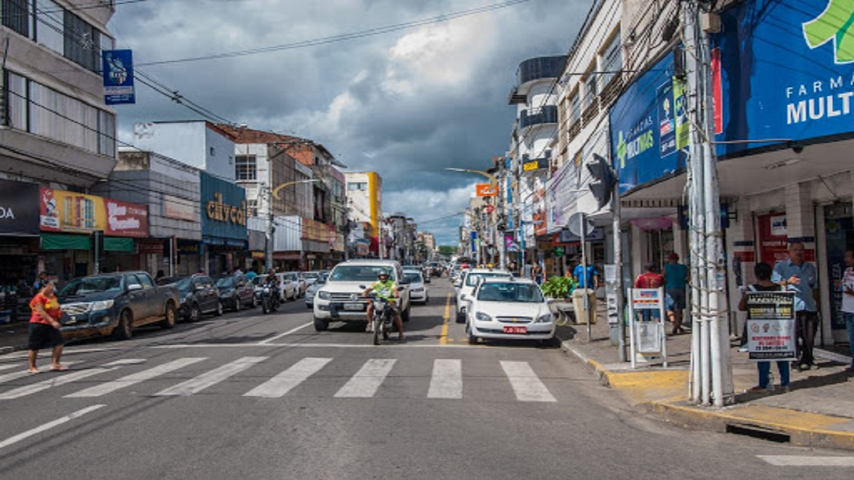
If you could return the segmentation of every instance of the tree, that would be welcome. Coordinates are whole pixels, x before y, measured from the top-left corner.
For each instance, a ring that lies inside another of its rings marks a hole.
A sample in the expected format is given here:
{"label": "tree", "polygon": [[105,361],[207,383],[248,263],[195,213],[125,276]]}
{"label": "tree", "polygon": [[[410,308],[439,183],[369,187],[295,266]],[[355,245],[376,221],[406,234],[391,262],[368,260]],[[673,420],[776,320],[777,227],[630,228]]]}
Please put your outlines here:
{"label": "tree", "polygon": [[457,253],[457,247],[453,246],[443,245],[438,247],[438,248],[440,255],[445,256],[451,256]]}

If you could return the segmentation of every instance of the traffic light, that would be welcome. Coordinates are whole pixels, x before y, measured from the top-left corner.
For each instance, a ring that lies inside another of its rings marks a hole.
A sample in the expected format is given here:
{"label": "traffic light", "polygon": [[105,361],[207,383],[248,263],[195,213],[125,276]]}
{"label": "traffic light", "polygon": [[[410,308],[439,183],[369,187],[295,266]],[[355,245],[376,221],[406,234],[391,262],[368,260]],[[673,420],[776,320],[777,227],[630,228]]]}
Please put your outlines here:
{"label": "traffic light", "polygon": [[601,209],[611,201],[613,190],[617,182],[617,178],[615,173],[607,161],[601,156],[594,154],[592,161],[586,165],[592,177],[589,187],[593,195],[598,200],[598,208]]}

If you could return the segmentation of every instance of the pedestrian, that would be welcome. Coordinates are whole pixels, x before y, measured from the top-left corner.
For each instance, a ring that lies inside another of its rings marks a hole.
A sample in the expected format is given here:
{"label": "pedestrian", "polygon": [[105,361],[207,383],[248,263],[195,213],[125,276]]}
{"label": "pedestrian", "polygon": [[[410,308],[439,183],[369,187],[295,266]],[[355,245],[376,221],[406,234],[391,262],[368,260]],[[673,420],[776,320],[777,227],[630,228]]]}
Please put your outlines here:
{"label": "pedestrian", "polygon": [[258,275],[255,269],[251,269],[246,273],[246,277],[250,282],[254,280],[254,278]]}
{"label": "pedestrian", "polygon": [[584,312],[584,296],[588,295],[588,309],[585,321],[580,321],[579,317],[576,313],[576,319],[577,323],[587,323],[586,319],[589,318],[591,324],[596,323],[596,301],[595,290],[599,285],[599,274],[594,265],[587,265],[586,271],[583,264],[579,263],[575,267],[573,271],[573,277],[576,287],[572,294],[573,302],[573,307],[575,312]]}
{"label": "pedestrian", "polygon": [[[779,285],[771,280],[773,270],[769,263],[761,262],[755,265],[754,270],[754,274],[758,283],[748,286],[740,301],[738,307],[740,311],[747,311],[747,292],[763,292],[784,291],[785,287]],[[759,384],[747,391],[755,393],[762,393],[767,392],[770,381],[770,375],[771,361],[759,361],[757,365],[759,377]],[[776,361],[780,376],[781,386],[784,390],[788,390],[790,379],[790,372],[789,363],[784,360]]]}
{"label": "pedestrian", "polygon": [[686,288],[689,278],[689,271],[687,266],[679,263],[679,255],[673,251],[668,257],[668,263],[665,267],[665,272],[664,276],[666,293],[672,298],[674,305],[674,314],[672,335],[676,335],[682,333],[683,312],[686,305]]}
{"label": "pedestrian", "polygon": [[155,280],[155,284],[160,285],[161,280],[165,277],[165,272],[161,269],[156,272]]}
{"label": "pedestrian", "polygon": [[49,281],[46,271],[40,271],[37,276],[37,277],[32,286],[32,295],[36,295],[40,292],[43,285]]}
{"label": "pedestrian", "polygon": [[[635,289],[658,289],[664,285],[664,278],[659,272],[659,267],[653,263],[647,263],[644,267],[644,273],[640,274],[636,279],[634,286]],[[660,318],[660,312],[657,310],[641,310],[640,313],[642,321],[649,321]]]}
{"label": "pedestrian", "polygon": [[839,283],[838,288],[840,288],[843,294],[841,311],[842,311],[847,331],[849,343],[849,353],[852,357],[852,363],[844,369],[848,372],[854,371],[854,250],[847,250],[845,254],[845,259],[846,269],[843,275],[843,279]]}
{"label": "pedestrian", "polygon": [[531,268],[531,277],[538,285],[542,285],[544,279],[543,276],[543,270],[539,263],[534,262]]}
{"label": "pedestrian", "polygon": [[772,281],[777,284],[795,292],[796,331],[797,339],[800,343],[798,354],[797,367],[799,371],[808,370],[814,365],[814,357],[813,352],[814,340],[818,325],[817,294],[818,279],[815,265],[804,260],[804,244],[799,242],[790,243],[788,251],[790,259],[783,261],[777,262],[773,270]]}
{"label": "pedestrian", "polygon": [[63,341],[60,329],[61,308],[55,294],[55,288],[53,282],[45,281],[42,285],[40,290],[29,303],[32,312],[28,327],[28,347],[29,373],[36,374],[40,372],[36,364],[39,349],[52,348],[52,361],[50,365],[50,371],[66,371],[68,367],[60,363],[61,355],[63,348]]}

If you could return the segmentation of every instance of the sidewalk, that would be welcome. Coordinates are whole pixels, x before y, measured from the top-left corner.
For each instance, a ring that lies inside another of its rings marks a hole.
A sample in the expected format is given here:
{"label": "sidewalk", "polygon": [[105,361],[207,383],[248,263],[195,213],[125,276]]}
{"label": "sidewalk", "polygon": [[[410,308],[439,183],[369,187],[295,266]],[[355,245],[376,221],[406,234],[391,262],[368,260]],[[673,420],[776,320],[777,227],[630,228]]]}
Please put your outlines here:
{"label": "sidewalk", "polygon": [[[557,327],[563,349],[573,354],[596,372],[604,383],[617,390],[632,404],[657,415],[674,424],[685,427],[742,434],[804,446],[854,450],[854,375],[842,370],[850,361],[850,357],[816,349],[818,368],[803,372],[791,371],[791,391],[783,392],[779,389],[767,394],[744,393],[758,383],[757,367],[747,359],[747,353],[740,353],[735,346],[730,350],[736,404],[720,410],[694,405],[688,401],[691,333],[667,337],[669,368],[663,368],[659,360],[638,364],[634,371],[629,362],[619,362],[619,348],[611,345],[605,311],[600,309],[597,323],[592,326],[591,342],[587,342],[586,324]],[[775,365],[771,365],[775,383],[780,384]]]}

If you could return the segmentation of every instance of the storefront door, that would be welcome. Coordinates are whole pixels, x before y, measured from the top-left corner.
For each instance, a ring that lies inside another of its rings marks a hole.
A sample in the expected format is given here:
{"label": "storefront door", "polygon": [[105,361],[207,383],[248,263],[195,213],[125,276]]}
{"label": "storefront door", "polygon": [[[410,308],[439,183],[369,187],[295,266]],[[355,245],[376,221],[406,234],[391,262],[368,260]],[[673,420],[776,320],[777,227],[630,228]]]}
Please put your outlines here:
{"label": "storefront door", "polygon": [[[829,279],[829,285],[833,286],[837,280],[841,279],[845,269],[844,256],[846,250],[854,249],[854,219],[852,219],[852,203],[824,206],[826,240],[827,272]],[[831,316],[831,329],[836,330],[845,330],[845,325],[841,313],[842,293],[834,287],[830,296]]]}

